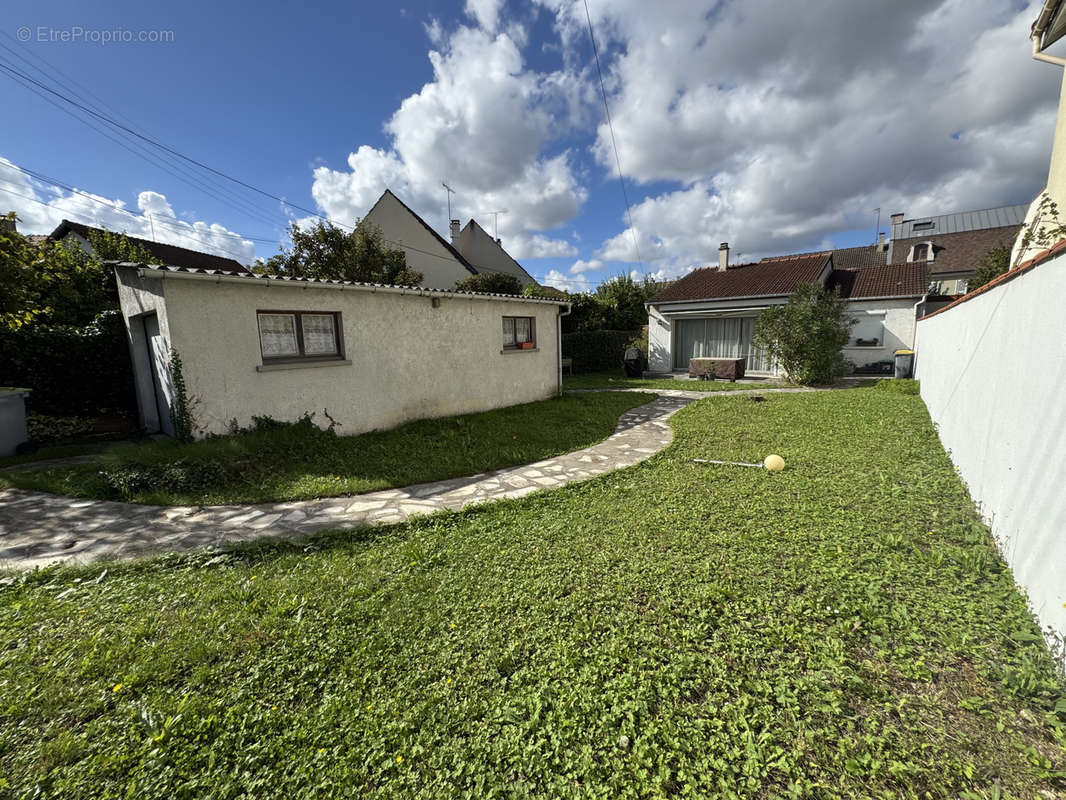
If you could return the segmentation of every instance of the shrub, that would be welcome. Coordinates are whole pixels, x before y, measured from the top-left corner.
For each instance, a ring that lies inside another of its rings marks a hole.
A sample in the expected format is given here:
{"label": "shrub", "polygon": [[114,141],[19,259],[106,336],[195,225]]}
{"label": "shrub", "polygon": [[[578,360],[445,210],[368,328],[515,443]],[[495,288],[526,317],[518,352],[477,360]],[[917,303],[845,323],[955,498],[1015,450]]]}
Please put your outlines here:
{"label": "shrub", "polygon": [[1010,248],[1003,245],[997,245],[989,250],[976,265],[974,273],[967,285],[967,290],[972,291],[986,284],[1000,275],[1008,271],[1010,259]]}
{"label": "shrub", "polygon": [[227,469],[221,462],[180,459],[173,462],[157,465],[135,464],[101,470],[101,475],[107,485],[119,497],[129,499],[142,492],[148,491],[189,492],[203,490],[223,483],[227,477]]}
{"label": "shrub", "polygon": [[94,430],[93,420],[84,417],[70,416],[55,416],[36,414],[27,414],[27,421],[28,430],[31,441],[38,443],[46,443],[72,439],[85,434],[90,433]]}
{"label": "shrub", "polygon": [[21,386],[33,390],[27,401],[28,410],[36,413],[64,416],[94,415],[103,409],[132,410],[136,408],[131,364],[124,322],[119,311],[104,311],[85,327],[27,325],[16,329],[0,327],[0,385]]}
{"label": "shrub", "polygon": [[562,345],[563,357],[573,358],[573,371],[578,372],[589,372],[620,368],[623,362],[625,350],[628,346],[647,347],[635,342],[643,342],[641,331],[580,331],[562,335]]}
{"label": "shrub", "polygon": [[523,288],[521,283],[515,276],[497,272],[486,272],[472,275],[462,280],[456,282],[455,288],[460,291],[502,294],[511,295],[523,295]]}
{"label": "shrub", "polygon": [[799,287],[785,305],[766,308],[759,316],[754,335],[755,345],[783,367],[790,380],[804,385],[832,383],[845,373],[845,362],[840,350],[849,340],[852,322],[849,318],[845,302],[837,292],[829,292],[819,284],[806,284]]}

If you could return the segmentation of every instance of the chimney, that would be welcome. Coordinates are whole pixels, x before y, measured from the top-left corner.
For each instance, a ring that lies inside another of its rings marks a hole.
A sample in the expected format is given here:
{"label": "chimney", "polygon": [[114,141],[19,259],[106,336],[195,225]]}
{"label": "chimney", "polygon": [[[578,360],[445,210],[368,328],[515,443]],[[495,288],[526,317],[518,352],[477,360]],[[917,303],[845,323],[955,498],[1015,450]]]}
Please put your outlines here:
{"label": "chimney", "polygon": [[452,219],[450,222],[450,232],[452,245],[457,247],[459,246],[460,232],[461,231],[460,224],[460,220],[456,219]]}
{"label": "chimney", "polygon": [[899,213],[895,213],[891,215],[891,224],[894,226],[898,225],[902,223],[904,219],[905,214],[901,212]]}
{"label": "chimney", "polygon": [[727,241],[720,244],[719,251],[719,256],[718,271],[722,272],[727,271],[729,259],[729,245]]}
{"label": "chimney", "polygon": [[17,219],[14,214],[4,216],[0,217],[0,230],[4,230],[13,233],[17,233]]}
{"label": "chimney", "polygon": [[885,236],[884,232],[879,232],[878,234],[878,238],[877,242],[878,246],[883,246],[885,238]]}

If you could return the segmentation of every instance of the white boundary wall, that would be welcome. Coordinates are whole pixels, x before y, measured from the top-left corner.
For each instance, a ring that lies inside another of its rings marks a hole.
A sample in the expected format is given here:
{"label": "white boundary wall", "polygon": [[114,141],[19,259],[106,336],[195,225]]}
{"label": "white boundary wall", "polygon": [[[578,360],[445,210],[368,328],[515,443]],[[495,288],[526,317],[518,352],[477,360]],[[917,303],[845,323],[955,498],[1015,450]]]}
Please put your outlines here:
{"label": "white boundary wall", "polygon": [[1066,635],[1066,372],[1066,256],[1059,255],[953,307],[918,321],[916,339],[916,376],[921,382],[921,393],[940,436],[1012,569],[1017,582],[1027,590],[1033,609],[1044,626]]}

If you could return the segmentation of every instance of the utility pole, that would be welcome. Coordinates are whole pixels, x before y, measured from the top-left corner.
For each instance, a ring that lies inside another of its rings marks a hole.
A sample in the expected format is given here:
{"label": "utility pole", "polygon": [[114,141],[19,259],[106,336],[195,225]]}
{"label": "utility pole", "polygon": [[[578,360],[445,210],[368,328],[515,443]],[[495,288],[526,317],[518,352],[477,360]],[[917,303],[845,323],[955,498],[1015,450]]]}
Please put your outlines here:
{"label": "utility pole", "polygon": [[449,185],[442,181],[442,186],[446,189],[447,197],[447,217],[445,229],[450,229],[451,220],[450,201],[450,196],[454,192]]}
{"label": "utility pole", "polygon": [[498,210],[486,212],[485,213],[493,215],[494,219],[494,239],[498,240],[498,218],[499,214],[505,214],[509,212],[506,208],[502,210]]}

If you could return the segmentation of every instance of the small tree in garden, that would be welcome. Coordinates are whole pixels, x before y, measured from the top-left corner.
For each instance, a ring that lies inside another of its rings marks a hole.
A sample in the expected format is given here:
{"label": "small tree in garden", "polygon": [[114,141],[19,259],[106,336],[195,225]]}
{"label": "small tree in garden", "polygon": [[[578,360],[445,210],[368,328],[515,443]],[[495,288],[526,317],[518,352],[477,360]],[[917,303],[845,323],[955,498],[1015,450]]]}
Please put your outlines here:
{"label": "small tree in garden", "polygon": [[512,275],[496,272],[485,272],[471,275],[462,280],[456,282],[456,289],[462,291],[516,295],[522,295],[522,285],[518,278]]}
{"label": "small tree in garden", "polygon": [[845,302],[836,291],[830,292],[819,284],[806,284],[799,287],[785,305],[767,308],[759,316],[754,335],[755,346],[766,353],[769,358],[782,366],[790,379],[803,385],[831,383],[844,374],[845,366],[841,349],[849,340],[852,321],[849,317]]}
{"label": "small tree in garden", "polygon": [[1010,249],[1004,245],[996,245],[977,263],[973,277],[967,282],[967,290],[972,291],[986,284],[993,279],[1008,271],[1010,258]]}

